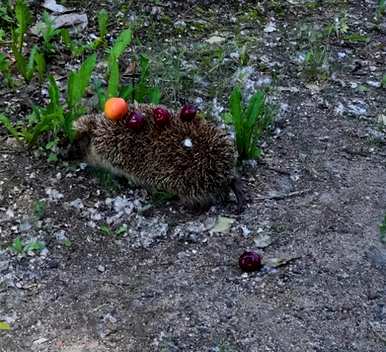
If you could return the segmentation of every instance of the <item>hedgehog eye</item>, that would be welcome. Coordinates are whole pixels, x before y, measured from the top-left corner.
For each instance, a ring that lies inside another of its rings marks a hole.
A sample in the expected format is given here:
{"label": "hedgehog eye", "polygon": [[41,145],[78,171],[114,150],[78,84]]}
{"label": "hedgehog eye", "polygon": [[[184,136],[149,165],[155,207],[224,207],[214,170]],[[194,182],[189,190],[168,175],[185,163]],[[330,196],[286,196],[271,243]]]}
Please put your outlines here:
{"label": "hedgehog eye", "polygon": [[183,140],[182,143],[182,144],[185,148],[190,149],[193,147],[192,140],[189,138],[187,138]]}

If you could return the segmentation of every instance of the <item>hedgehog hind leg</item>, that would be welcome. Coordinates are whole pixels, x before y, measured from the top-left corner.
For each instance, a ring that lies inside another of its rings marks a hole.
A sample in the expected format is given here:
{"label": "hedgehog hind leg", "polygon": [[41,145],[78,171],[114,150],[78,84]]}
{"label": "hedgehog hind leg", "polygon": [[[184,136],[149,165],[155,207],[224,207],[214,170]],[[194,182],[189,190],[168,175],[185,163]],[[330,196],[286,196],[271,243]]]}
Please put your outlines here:
{"label": "hedgehog hind leg", "polygon": [[240,213],[244,210],[245,202],[245,197],[244,193],[243,184],[240,177],[236,176],[232,178],[230,185],[232,190],[236,197],[237,205],[237,212]]}

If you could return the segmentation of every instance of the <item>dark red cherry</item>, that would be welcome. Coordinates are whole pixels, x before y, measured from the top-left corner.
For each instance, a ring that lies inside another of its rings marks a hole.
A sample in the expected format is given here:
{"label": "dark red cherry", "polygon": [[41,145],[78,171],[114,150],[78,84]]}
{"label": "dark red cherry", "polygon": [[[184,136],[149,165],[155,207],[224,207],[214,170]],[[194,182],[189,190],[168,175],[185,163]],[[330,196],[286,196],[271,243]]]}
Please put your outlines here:
{"label": "dark red cherry", "polygon": [[195,117],[197,113],[197,108],[193,105],[188,104],[183,106],[180,113],[180,117],[182,121],[192,121]]}
{"label": "dark red cherry", "polygon": [[144,115],[140,112],[135,111],[131,113],[128,118],[125,122],[126,127],[136,130],[141,129],[145,122],[145,118]]}
{"label": "dark red cherry", "polygon": [[246,251],[240,256],[239,261],[239,265],[242,270],[246,272],[250,272],[259,270],[261,268],[262,264],[262,260],[261,256],[256,253],[252,251]]}
{"label": "dark red cherry", "polygon": [[169,111],[164,108],[160,107],[153,109],[153,113],[155,124],[160,127],[161,127],[165,125],[170,121],[171,117],[171,115]]}

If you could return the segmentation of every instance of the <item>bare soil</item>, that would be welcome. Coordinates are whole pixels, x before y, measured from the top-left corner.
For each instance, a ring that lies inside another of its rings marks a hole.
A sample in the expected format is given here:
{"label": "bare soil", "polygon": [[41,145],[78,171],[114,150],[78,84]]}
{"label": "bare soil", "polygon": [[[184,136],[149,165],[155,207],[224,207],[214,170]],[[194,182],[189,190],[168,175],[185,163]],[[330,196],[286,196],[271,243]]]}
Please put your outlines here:
{"label": "bare soil", "polygon": [[[274,97],[276,102],[286,104],[274,129],[263,141],[264,155],[255,167],[244,168],[243,175],[249,200],[246,210],[240,215],[234,214],[234,204],[214,208],[202,214],[192,214],[173,201],[155,205],[150,195],[140,189],[131,189],[113,179],[103,180],[89,169],[60,162],[48,164],[44,155],[20,148],[3,133],[0,158],[0,321],[7,321],[13,330],[0,332],[0,352],[42,351],[93,352],[112,351],[267,351],[384,352],[386,348],[386,250],[379,237],[379,227],[386,209],[386,175],[384,133],[377,120],[386,107],[385,90],[367,82],[380,80],[385,71],[386,33],[371,28],[374,3],[344,2],[320,5],[314,9],[284,3],[284,17],[270,7],[274,2],[261,2],[267,22],[275,17],[276,31],[264,32],[265,26],[256,19],[249,19],[250,30],[248,36],[258,37],[262,44],[256,50],[257,56],[264,55],[279,64],[263,73],[276,76]],[[331,42],[331,62],[334,69],[330,78],[317,84],[308,82],[291,57],[296,54],[290,33],[300,22],[331,23],[339,6],[348,12],[351,31],[366,33],[371,40],[367,43],[349,43],[338,40]],[[177,38],[179,43],[201,41],[214,35],[214,28],[231,33],[240,29],[231,18],[259,8],[253,1],[230,5],[218,3],[187,2],[174,7],[171,1],[160,5],[130,1],[129,12],[158,23],[151,11],[155,6],[161,14],[184,20],[208,20],[209,31],[178,37],[174,31],[161,31],[163,40]],[[238,267],[238,256],[246,249],[258,250],[266,259],[280,258],[293,259],[278,267],[266,266],[260,272],[243,274]],[[37,239],[44,242],[47,249],[39,254],[16,255],[9,248],[18,235],[24,240]],[[220,216],[234,219],[232,226],[224,233],[193,229]],[[107,234],[100,228],[115,216],[114,229],[127,225],[123,235]],[[272,243],[263,249],[257,248],[255,240],[261,234],[270,236]],[[45,214],[37,214],[36,203],[39,199],[45,203]],[[17,99],[18,94],[2,91],[3,99]],[[254,66],[257,81],[262,67],[258,57]],[[185,98],[169,95],[170,104],[177,104]],[[363,107],[362,113],[350,112],[350,104]],[[126,202],[120,209],[118,197],[126,197]],[[169,47],[168,42],[160,40],[159,48]],[[209,94],[201,96],[205,102],[210,102]],[[91,5],[88,14],[91,18],[95,10]],[[342,61],[337,53],[346,53]],[[195,94],[195,86],[188,94]]]}

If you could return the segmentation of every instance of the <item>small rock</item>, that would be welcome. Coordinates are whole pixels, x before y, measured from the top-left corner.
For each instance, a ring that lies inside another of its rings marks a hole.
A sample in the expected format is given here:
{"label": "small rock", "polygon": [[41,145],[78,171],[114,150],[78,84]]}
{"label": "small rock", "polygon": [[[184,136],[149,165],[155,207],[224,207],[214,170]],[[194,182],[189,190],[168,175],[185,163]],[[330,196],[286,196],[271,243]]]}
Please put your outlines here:
{"label": "small rock", "polygon": [[381,82],[379,81],[367,81],[366,83],[370,86],[374,87],[375,88],[380,88],[381,86]]}
{"label": "small rock", "polygon": [[265,248],[272,244],[272,239],[269,235],[261,234],[254,240],[254,243],[257,248]]}
{"label": "small rock", "polygon": [[265,26],[264,31],[264,32],[269,33],[276,31],[276,25],[274,21],[271,21]]}
{"label": "small rock", "polygon": [[7,271],[7,270],[9,266],[9,261],[0,261],[0,272],[3,272]]}
{"label": "small rock", "polygon": [[207,43],[212,44],[219,44],[225,41],[226,39],[223,37],[217,36],[213,36],[206,40]]}
{"label": "small rock", "polygon": [[41,5],[45,8],[53,12],[58,13],[62,13],[67,12],[70,10],[65,7],[59,4],[57,4],[55,0],[45,0],[43,4]]}
{"label": "small rock", "polygon": [[232,225],[235,221],[235,219],[219,216],[217,219],[215,226],[210,230],[210,233],[227,233],[229,232]]}
{"label": "small rock", "polygon": [[39,345],[47,342],[48,341],[50,340],[46,338],[40,338],[38,339],[34,341],[33,340],[33,344]]}
{"label": "small rock", "polygon": [[79,198],[78,198],[73,201],[69,203],[71,207],[73,207],[77,209],[83,209],[84,207],[83,203],[82,202]]}
{"label": "small rock", "polygon": [[50,251],[46,248],[43,248],[40,252],[40,256],[44,258],[46,258],[48,256],[49,252]]}
{"label": "small rock", "polygon": [[382,114],[380,114],[377,119],[379,124],[383,125],[381,126],[386,126],[386,115]]}
{"label": "small rock", "polygon": [[20,232],[24,232],[28,231],[32,228],[32,224],[28,221],[26,220],[19,225],[19,230]]}
{"label": "small rock", "polygon": [[186,26],[186,22],[182,20],[178,20],[174,22],[175,29],[176,28],[185,28]]}
{"label": "small rock", "polygon": [[13,210],[10,208],[8,208],[6,212],[6,215],[8,219],[12,219],[15,215]]}
{"label": "small rock", "polygon": [[364,101],[357,99],[356,99],[347,105],[347,112],[352,115],[357,116],[362,116],[367,114],[367,105]]}
{"label": "small rock", "polygon": [[54,235],[56,239],[56,240],[61,241],[65,241],[67,238],[65,234],[67,233],[63,230],[59,230],[61,231],[57,231]]}
{"label": "small rock", "polygon": [[105,272],[105,267],[103,265],[99,265],[97,268],[98,271],[102,273]]}
{"label": "small rock", "polygon": [[372,128],[367,128],[366,131],[370,138],[377,142],[384,143],[385,141],[385,134]]}
{"label": "small rock", "polygon": [[56,201],[64,197],[65,196],[56,190],[51,188],[47,188],[46,191],[46,193],[51,201]]}

